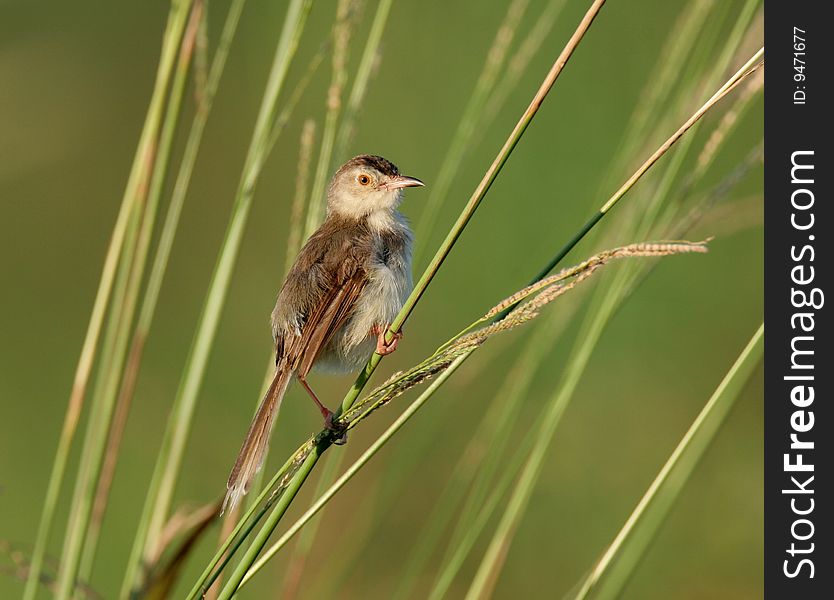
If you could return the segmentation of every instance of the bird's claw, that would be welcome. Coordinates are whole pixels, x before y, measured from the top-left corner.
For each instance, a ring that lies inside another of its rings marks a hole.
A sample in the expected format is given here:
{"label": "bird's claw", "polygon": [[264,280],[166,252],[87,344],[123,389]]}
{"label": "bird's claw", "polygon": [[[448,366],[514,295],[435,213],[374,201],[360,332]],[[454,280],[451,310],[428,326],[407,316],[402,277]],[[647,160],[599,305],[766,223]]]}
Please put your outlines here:
{"label": "bird's claw", "polygon": [[347,441],[347,429],[346,424],[339,420],[332,411],[328,411],[328,413],[325,417],[325,427],[330,433],[333,439],[333,443],[336,445],[344,445]]}
{"label": "bird's claw", "polygon": [[373,333],[377,335],[376,353],[381,356],[385,356],[392,353],[397,349],[399,341],[403,336],[402,332],[396,332],[391,342],[386,342],[385,336],[388,328],[378,326],[374,328]]}

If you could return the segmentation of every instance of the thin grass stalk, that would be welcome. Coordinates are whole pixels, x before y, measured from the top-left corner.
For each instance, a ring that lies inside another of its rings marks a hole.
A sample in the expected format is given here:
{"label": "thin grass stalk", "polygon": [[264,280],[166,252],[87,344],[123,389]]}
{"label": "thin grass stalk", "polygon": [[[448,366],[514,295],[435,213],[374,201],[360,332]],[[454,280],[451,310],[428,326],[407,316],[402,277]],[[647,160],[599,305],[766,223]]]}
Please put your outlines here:
{"label": "thin grass stalk", "polygon": [[393,0],[380,0],[374,17],[347,102],[345,106],[343,119],[336,138],[334,149],[334,155],[337,160],[341,160],[355,127],[355,122],[365,98],[372,73],[377,62],[382,38],[387,22]]}
{"label": "thin grass stalk", "polygon": [[431,233],[435,228],[439,210],[449,191],[465,155],[491,92],[495,86],[516,32],[529,4],[529,0],[512,0],[507,7],[507,11],[495,36],[475,86],[461,117],[446,153],[441,162],[441,167],[431,187],[416,229],[417,233],[414,246],[414,262],[419,264],[425,251]]}
{"label": "thin grass stalk", "polygon": [[[125,367],[104,464],[94,507],[93,524],[101,520],[117,462],[118,454],[132,399],[144,349],[173,244],[186,194],[205,126],[245,0],[233,0],[226,18],[217,49],[207,74],[198,91],[198,109],[191,126],[170,202],[161,232]],[[87,539],[96,534],[91,530]],[[205,25],[205,11],[204,16],[201,27]],[[85,569],[81,568],[82,578]]]}
{"label": "thin grass stalk", "polygon": [[240,245],[259,174],[266,159],[266,150],[279,96],[291,61],[294,55],[312,0],[293,0],[289,6],[253,134],[226,234],[211,281],[196,333],[189,353],[183,378],[177,393],[171,415],[143,509],[121,592],[122,597],[127,597],[138,582],[143,558],[156,546],[159,533],[168,513],[173,492],[182,459],[199,390]]}
{"label": "thin grass stalk", "polygon": [[619,598],[625,584],[704,454],[760,361],[763,353],[764,328],[761,324],[655,478],[624,525],[574,596],[575,600],[584,600],[592,597],[599,600]]}
{"label": "thin grass stalk", "polygon": [[[573,35],[545,78],[539,89],[468,202],[461,214],[390,327],[385,338],[389,343],[408,317],[466,226],[536,113],[570,57],[606,0],[595,0]],[[219,598],[230,598],[235,592],[248,569],[254,562],[291,502],[321,455],[333,443],[329,436],[318,443],[290,481],[272,512],[255,538],[221,594]],[[337,412],[339,416],[352,407],[382,357],[375,353],[345,397]]]}
{"label": "thin grass stalk", "polygon": [[72,443],[81,412],[101,330],[112,290],[119,258],[121,254],[130,217],[139,199],[138,192],[149,175],[149,158],[154,154],[156,137],[162,117],[163,103],[173,71],[176,54],[190,8],[190,2],[172,3],[172,9],[163,39],[162,52],[151,98],[135,156],[106,255],[88,326],[77,366],[44,502],[36,536],[29,573],[23,595],[24,600],[32,600],[36,594],[39,578],[55,515],[55,509],[60,492]]}
{"label": "thin grass stalk", "polygon": [[328,177],[331,171],[332,155],[342,103],[342,95],[347,79],[347,58],[352,27],[349,18],[350,14],[351,0],[338,0],[336,22],[333,33],[332,76],[327,95],[327,107],[318,160],[308,207],[304,238],[309,237],[316,229],[323,219],[326,197],[325,188]]}
{"label": "thin grass stalk", "polygon": [[[202,0],[196,0],[184,36],[163,122],[160,131],[159,146],[149,186],[145,212],[139,234],[134,260],[130,268],[126,298],[119,321],[120,336],[117,344],[108,351],[108,366],[101,369],[108,376],[102,391],[104,401],[100,416],[102,420],[102,429],[96,453],[91,462],[95,469],[90,484],[96,487],[90,506],[85,506],[82,514],[89,522],[83,542],[82,554],[78,575],[82,579],[88,579],[93,567],[100,530],[115,465],[115,452],[119,451],[110,442],[114,434],[120,437],[124,421],[117,423],[111,419],[114,411],[126,418],[126,410],[118,411],[117,395],[120,381],[124,382],[122,369],[127,351],[129,338],[146,263],[162,190],[167,175],[173,141],[180,115],[183,97],[194,52],[198,28],[202,18],[204,6]],[[112,467],[108,472],[104,472],[104,466],[109,463]]]}
{"label": "thin grass stalk", "polygon": [[[619,302],[620,295],[608,292],[602,297],[595,309],[589,312],[592,317],[584,324],[565,374],[549,406],[542,417],[536,435],[537,442],[526,463],[520,479],[507,506],[466,595],[467,600],[490,597],[507,552],[510,541],[524,511],[542,466],[546,450],[564,411],[576,387],[605,324]],[[761,49],[740,69],[639,168],[599,211],[604,215],[611,209],[646,171],[654,163],[708,110],[762,64],[763,49]],[[617,280],[623,286],[627,271],[622,269]]]}
{"label": "thin grass stalk", "polygon": [[[240,588],[244,585],[282,548],[291,540],[293,536],[321,510],[329,501],[402,427],[428,400],[452,373],[455,369],[448,369],[439,375],[426,389],[373,443],[316,501],[282,536],[279,540],[266,551],[252,566],[246,573],[241,581]],[[463,359],[459,357],[453,364]]]}

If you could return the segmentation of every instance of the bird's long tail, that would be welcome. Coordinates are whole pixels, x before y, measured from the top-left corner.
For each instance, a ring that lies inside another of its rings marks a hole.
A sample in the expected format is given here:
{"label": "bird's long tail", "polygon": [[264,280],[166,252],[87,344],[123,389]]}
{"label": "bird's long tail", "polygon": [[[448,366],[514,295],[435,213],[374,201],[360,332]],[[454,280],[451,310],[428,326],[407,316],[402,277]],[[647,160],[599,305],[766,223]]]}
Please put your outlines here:
{"label": "bird's long tail", "polygon": [[227,491],[223,506],[223,511],[234,508],[242,497],[247,493],[252,480],[261,467],[267,450],[271,431],[280,405],[292,376],[292,371],[284,367],[279,366],[250,426],[227,482]]}

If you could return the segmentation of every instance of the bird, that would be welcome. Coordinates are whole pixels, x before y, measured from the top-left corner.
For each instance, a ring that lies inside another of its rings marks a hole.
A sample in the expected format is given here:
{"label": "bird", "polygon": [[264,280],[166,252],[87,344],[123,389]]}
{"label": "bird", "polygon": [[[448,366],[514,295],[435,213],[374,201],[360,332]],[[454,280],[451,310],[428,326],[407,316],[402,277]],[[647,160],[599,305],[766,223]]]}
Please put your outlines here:
{"label": "bird", "polygon": [[412,233],[406,219],[398,210],[405,188],[425,185],[420,179],[402,175],[394,164],[381,156],[363,154],[349,160],[337,170],[327,189],[327,210],[325,220],[304,244],[281,286],[271,318],[272,334],[275,351],[275,370],[270,384],[251,423],[227,481],[223,510],[233,508],[247,492],[252,480],[261,467],[266,453],[276,414],[292,378],[296,378],[318,407],[328,429],[339,430],[332,413],[318,398],[306,380],[310,371],[347,372],[361,368],[373,351],[381,355],[391,354],[397,347],[402,333],[397,333],[390,343],[385,341],[385,333],[412,290]]}

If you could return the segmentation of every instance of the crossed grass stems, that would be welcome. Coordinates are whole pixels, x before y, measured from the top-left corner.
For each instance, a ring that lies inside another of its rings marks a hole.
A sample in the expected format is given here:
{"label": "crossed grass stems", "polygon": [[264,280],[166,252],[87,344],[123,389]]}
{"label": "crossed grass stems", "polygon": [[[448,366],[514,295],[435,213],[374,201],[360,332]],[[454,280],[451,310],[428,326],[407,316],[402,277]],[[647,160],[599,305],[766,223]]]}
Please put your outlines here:
{"label": "crossed grass stems", "polygon": [[[219,46],[210,66],[206,68],[204,7],[202,1],[173,3],[154,95],[111,244],[79,366],[27,581],[26,596],[32,597],[39,577],[54,506],[83,399],[107,305],[111,304],[101,355],[126,347],[132,314],[120,308],[137,296],[147,250],[143,232],[150,231],[169,160],[167,153],[182,101],[182,90],[195,52],[199,107],[187,144],[144,299],[120,393],[94,391],[94,402],[106,408],[97,425],[88,431],[85,446],[96,465],[117,452],[121,433],[108,425],[112,412],[125,415],[156,299],[204,125],[243,3],[239,0],[230,7]],[[160,457],[123,587],[124,597],[137,589],[148,556],[161,560],[160,541],[168,541],[163,529],[197,393],[256,182],[266,156],[286,124],[301,92],[295,91],[281,112],[277,101],[312,3],[296,0],[290,3],[227,233]],[[379,441],[386,442],[474,350],[492,335],[534,318],[542,306],[571,288],[610,259],[597,255],[569,277],[550,279],[507,318],[453,339],[425,362],[393,378],[359,402],[355,402],[380,358],[375,356],[342,403],[342,416],[350,429],[394,397],[434,376],[432,384]],[[205,591],[231,558],[264,515],[269,517],[218,597],[231,597],[289,538],[286,534],[260,561],[256,559],[287,507],[330,440],[324,431],[309,441],[280,469],[240,521],[192,589],[191,596]],[[337,126],[346,79],[345,60],[353,15],[346,2],[339,2],[333,36],[333,72],[324,137],[313,190],[327,166],[343,150],[371,76],[391,2],[379,3],[348,101],[341,130]],[[478,206],[603,3],[598,0],[591,7],[444,242],[391,331],[401,326]],[[56,595],[66,598],[78,591],[76,582],[91,573],[101,515],[91,509],[107,495],[95,468],[79,473],[74,502],[83,514],[72,521],[58,573]],[[760,50],[729,81],[642,165],[545,268],[537,279],[542,279],[703,114],[754,72],[761,63]],[[496,64],[502,64],[526,2],[512,2],[492,50],[464,123],[498,112],[488,100],[507,93],[496,81]],[[535,50],[529,42],[543,39],[561,4],[553,1],[546,6],[550,19],[540,21],[510,63],[509,73],[519,74]],[[734,56],[756,2],[747,2],[743,9],[714,71],[719,74]],[[658,246],[634,245],[614,251],[627,255],[651,255],[701,249],[699,244],[672,243]],[[500,563],[484,561],[469,593],[473,598],[487,595]],[[708,2],[694,2],[684,20],[684,33],[707,15]],[[450,150],[452,163],[461,157],[459,140],[473,138],[473,127],[461,127]],[[382,446],[375,443],[370,454],[346,473],[328,499]],[[659,212],[664,183],[681,163],[671,165],[654,196],[653,211]],[[671,225],[672,212],[644,221],[658,229]],[[101,369],[118,384],[120,360]],[[702,175],[721,143],[713,141],[713,149],[698,164]],[[311,74],[321,61],[324,45],[306,72]],[[286,532],[291,536],[310,520],[311,516]],[[484,319],[506,315],[507,304]],[[620,282],[623,291],[635,285],[635,279]],[[290,241],[289,255],[298,243],[298,236]],[[634,233],[648,234],[648,227],[637,228]],[[496,541],[507,542],[506,532]],[[442,201],[445,191],[432,201]]]}

